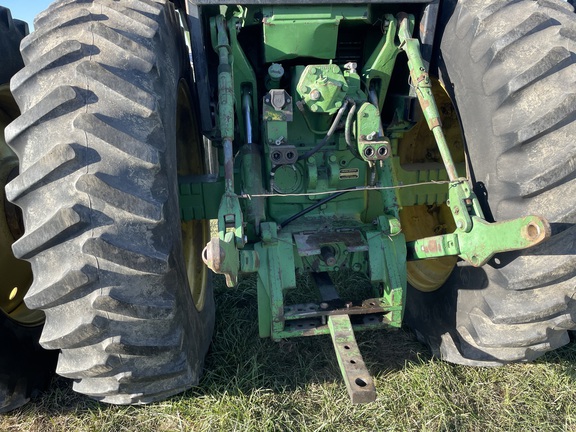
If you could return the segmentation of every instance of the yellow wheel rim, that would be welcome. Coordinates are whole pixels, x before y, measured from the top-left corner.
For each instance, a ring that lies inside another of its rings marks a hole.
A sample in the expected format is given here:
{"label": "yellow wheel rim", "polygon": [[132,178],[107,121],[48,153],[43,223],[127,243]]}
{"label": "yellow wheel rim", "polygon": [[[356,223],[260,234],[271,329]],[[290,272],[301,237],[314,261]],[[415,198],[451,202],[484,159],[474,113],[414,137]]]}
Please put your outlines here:
{"label": "yellow wheel rim", "polygon": [[5,314],[22,325],[38,325],[44,321],[44,315],[42,311],[34,311],[27,308],[23,300],[31,285],[33,278],[30,264],[14,257],[11,246],[23,233],[23,226],[20,209],[7,201],[4,193],[6,184],[18,174],[18,158],[7,145],[4,138],[4,128],[19,115],[19,110],[11,95],[8,84],[0,85],[0,276],[0,312]]}
{"label": "yellow wheel rim", "polygon": [[[400,213],[400,219],[406,239],[406,241],[410,241],[454,231],[455,225],[449,209],[445,203],[437,207],[425,205],[411,206],[403,208]],[[443,285],[450,275],[457,261],[457,257],[453,256],[417,261],[412,261],[407,263],[407,274],[408,282],[417,289],[427,292],[436,290]]]}
{"label": "yellow wheel rim", "polygon": [[[407,241],[411,241],[436,235],[453,232],[456,228],[450,211],[446,204],[435,205],[419,205],[403,207],[400,213],[401,225]],[[402,139],[399,145],[399,152],[400,164],[413,169],[419,165],[442,163],[434,138],[423,117]],[[410,284],[419,290],[427,292],[434,291],[443,285],[450,275],[457,261],[457,257],[450,257],[408,262],[407,267],[407,277]],[[440,112],[443,128],[452,157],[455,163],[465,162],[465,158],[462,134],[456,110],[450,98],[437,79],[433,79],[433,93]]]}
{"label": "yellow wheel rim", "polygon": [[[205,173],[202,149],[202,143],[190,101],[188,84],[182,79],[178,87],[177,118],[176,128],[177,132],[177,169],[178,175],[200,175]],[[208,271],[201,258],[202,251],[209,240],[209,220],[204,220],[181,221],[182,242],[184,261],[186,268],[189,286],[196,308],[201,311],[205,304],[208,279]]]}

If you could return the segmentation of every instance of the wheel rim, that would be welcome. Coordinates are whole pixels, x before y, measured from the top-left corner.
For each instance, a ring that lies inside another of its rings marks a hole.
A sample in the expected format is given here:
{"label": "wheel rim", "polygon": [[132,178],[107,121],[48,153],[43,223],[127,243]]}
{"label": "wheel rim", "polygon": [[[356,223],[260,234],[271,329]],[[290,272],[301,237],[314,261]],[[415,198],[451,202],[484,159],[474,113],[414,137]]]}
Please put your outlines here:
{"label": "wheel rim", "polygon": [[11,247],[13,242],[23,234],[23,224],[20,209],[7,201],[4,192],[6,184],[18,174],[18,158],[7,145],[4,138],[4,129],[11,121],[19,115],[19,110],[10,93],[9,86],[0,84],[0,218],[0,273],[2,277],[0,284],[0,313],[4,313],[19,324],[31,326],[41,324],[44,320],[44,314],[40,311],[34,311],[27,308],[23,300],[31,285],[33,278],[30,264],[14,257]]}
{"label": "wheel rim", "polygon": [[[400,213],[401,225],[407,241],[412,241],[423,238],[453,232],[456,228],[452,215],[446,204],[405,206]],[[438,163],[442,162],[433,136],[428,127],[424,117],[404,136],[399,146],[400,165],[415,166],[421,164]],[[455,255],[439,258],[407,262],[407,274],[408,282],[417,289],[426,292],[434,291],[442,286],[450,275],[458,259]],[[433,93],[440,112],[443,128],[452,157],[455,163],[460,163],[465,161],[462,132],[456,110],[450,98],[441,84],[437,79],[433,79]]]}
{"label": "wheel rim", "polygon": [[[439,206],[431,206],[425,205],[405,207],[400,213],[400,219],[406,241],[412,241],[423,238],[455,231],[455,225],[449,209],[445,203]],[[408,282],[417,289],[427,292],[436,290],[443,285],[450,275],[457,261],[457,256],[447,256],[445,257],[416,261],[407,262],[407,274]]]}
{"label": "wheel rim", "polygon": [[[190,175],[200,175],[205,173],[201,142],[199,138],[199,133],[189,97],[189,88],[185,80],[181,80],[178,89],[177,116],[177,171],[179,176]],[[206,289],[208,282],[208,270],[201,259],[201,253],[209,239],[209,220],[204,220],[181,221],[183,252],[189,286],[196,308],[202,311],[206,298]]]}

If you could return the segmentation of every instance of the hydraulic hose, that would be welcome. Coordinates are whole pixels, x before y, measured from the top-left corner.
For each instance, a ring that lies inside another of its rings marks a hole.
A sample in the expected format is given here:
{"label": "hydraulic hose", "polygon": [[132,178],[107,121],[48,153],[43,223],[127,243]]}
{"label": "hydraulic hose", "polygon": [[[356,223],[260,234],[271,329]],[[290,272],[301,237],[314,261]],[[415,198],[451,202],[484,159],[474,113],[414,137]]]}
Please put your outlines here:
{"label": "hydraulic hose", "polygon": [[332,124],[325,137],[313,148],[298,157],[298,160],[303,160],[308,158],[313,155],[317,152],[326,144],[337,128],[340,121],[348,105],[348,100],[345,100],[342,106],[338,111]]}
{"label": "hydraulic hose", "polygon": [[352,106],[348,112],[345,124],[345,140],[350,151],[356,158],[361,159],[359,154],[352,141],[351,131],[354,118],[354,115],[356,111],[356,102],[352,99],[346,99],[351,102]]}

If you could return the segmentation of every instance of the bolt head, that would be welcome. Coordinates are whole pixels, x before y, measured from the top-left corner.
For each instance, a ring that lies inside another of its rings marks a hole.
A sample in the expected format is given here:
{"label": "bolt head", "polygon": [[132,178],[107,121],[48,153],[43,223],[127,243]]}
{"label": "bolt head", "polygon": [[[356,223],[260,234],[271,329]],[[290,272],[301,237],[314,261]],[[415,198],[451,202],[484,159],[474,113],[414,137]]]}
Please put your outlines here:
{"label": "bolt head", "polygon": [[315,89],[310,92],[310,99],[315,101],[320,99],[321,95],[320,91],[316,89]]}
{"label": "bolt head", "polygon": [[373,139],[376,138],[377,134],[377,132],[374,132],[374,131],[370,133],[366,136],[366,139],[369,141],[375,140]]}

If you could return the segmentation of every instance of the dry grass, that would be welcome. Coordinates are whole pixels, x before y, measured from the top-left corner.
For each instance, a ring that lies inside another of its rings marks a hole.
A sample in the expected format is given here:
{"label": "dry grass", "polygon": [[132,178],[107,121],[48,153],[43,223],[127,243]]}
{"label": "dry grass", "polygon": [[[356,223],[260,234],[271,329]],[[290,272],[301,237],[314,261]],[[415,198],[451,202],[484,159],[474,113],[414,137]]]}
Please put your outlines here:
{"label": "dry grass", "polygon": [[218,322],[213,345],[207,360],[207,371],[199,387],[160,403],[142,407],[123,407],[103,405],[74,393],[68,380],[56,379],[49,392],[21,409],[0,418],[0,431],[246,431],[551,431],[576,430],[576,345],[572,344],[533,364],[521,364],[498,368],[473,368],[454,366],[431,358],[424,347],[405,331],[390,333],[374,332],[357,335],[370,371],[375,375],[378,397],[376,403],[360,406],[351,405],[342,382],[329,337],[308,338],[277,343],[258,338],[254,278],[242,279],[238,289],[217,288]]}

